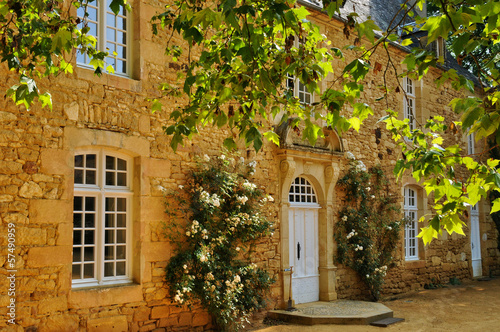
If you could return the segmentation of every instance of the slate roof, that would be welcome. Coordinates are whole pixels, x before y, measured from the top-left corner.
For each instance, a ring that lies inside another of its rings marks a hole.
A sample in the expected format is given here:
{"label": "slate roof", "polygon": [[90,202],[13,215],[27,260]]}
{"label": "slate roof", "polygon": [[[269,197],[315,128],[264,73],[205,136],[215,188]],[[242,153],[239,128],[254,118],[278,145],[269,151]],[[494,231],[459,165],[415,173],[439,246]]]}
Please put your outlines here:
{"label": "slate roof", "polygon": [[[412,18],[406,17],[403,18],[403,14],[398,12],[405,0],[346,0],[340,11],[341,15],[335,18],[342,20],[346,20],[348,14],[355,11],[358,15],[357,21],[362,22],[370,18],[384,31],[389,27],[393,27],[402,21],[402,25],[414,22]],[[477,77],[461,66],[452,55],[446,52],[444,69],[453,68],[461,75],[474,82],[475,85],[480,85],[479,81]],[[316,9],[321,10],[321,0],[298,0],[298,2],[305,5]],[[411,48],[404,47],[399,44],[394,43],[395,46],[409,52]],[[418,37],[425,36],[425,33],[419,32],[415,32],[412,37]],[[422,15],[427,13],[424,10],[424,13],[417,13]],[[394,16],[397,18],[393,20]]]}

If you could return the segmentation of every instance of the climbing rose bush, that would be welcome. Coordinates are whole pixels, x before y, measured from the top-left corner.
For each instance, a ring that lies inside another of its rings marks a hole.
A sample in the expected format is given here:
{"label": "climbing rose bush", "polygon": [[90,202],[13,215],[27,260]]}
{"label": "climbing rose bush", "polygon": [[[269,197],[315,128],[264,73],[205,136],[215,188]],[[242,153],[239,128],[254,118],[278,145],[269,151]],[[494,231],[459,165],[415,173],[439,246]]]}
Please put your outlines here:
{"label": "climbing rose bush", "polygon": [[250,176],[255,172],[256,162],[246,164],[244,159],[224,155],[214,158],[204,155],[190,174],[187,183],[167,195],[168,211],[170,217],[167,234],[177,248],[166,269],[166,279],[170,286],[170,295],[178,305],[199,303],[209,311],[220,330],[238,330],[252,313],[265,305],[265,295],[273,280],[267,272],[257,267],[250,259],[255,242],[265,236],[272,234],[272,225],[261,211],[265,204],[272,203],[274,199],[266,194],[250,181]]}
{"label": "climbing rose bush", "polygon": [[374,167],[368,170],[362,162],[357,160],[352,153],[348,152],[347,157],[350,161],[350,167],[346,175],[337,182],[337,187],[345,192],[345,206],[339,213],[339,221],[336,225],[334,235],[337,245],[336,261],[349,267],[355,271],[368,287],[372,299],[377,300],[380,296],[380,291],[389,268],[394,265],[394,257],[395,251],[400,241],[401,228],[404,224],[396,199],[397,196],[389,191],[388,183],[384,173],[380,166]]}

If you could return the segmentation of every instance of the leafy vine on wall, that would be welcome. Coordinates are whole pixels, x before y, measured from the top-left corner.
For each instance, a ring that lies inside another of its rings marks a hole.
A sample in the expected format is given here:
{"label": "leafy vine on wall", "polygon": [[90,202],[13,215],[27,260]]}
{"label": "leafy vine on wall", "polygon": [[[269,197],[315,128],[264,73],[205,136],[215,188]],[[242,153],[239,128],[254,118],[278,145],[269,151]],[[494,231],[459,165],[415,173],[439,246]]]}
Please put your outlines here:
{"label": "leafy vine on wall", "polygon": [[167,194],[167,201],[176,203],[169,203],[167,211],[170,217],[166,234],[177,247],[166,268],[166,279],[169,285],[170,295],[178,305],[200,303],[211,314],[219,330],[238,330],[252,313],[265,305],[265,294],[274,281],[267,271],[258,268],[256,264],[251,262],[252,245],[262,237],[272,233],[272,223],[267,220],[262,208],[274,199],[267,195],[248,179],[255,172],[256,162],[245,163],[244,158],[222,155],[213,159],[205,155],[190,174],[185,186],[179,186],[178,190]]}
{"label": "leafy vine on wall", "polygon": [[353,269],[367,286],[373,300],[378,300],[380,296],[380,291],[388,269],[394,265],[394,253],[400,242],[401,230],[404,225],[404,220],[401,216],[400,209],[394,194],[389,191],[386,177],[380,166],[373,167],[368,170],[362,162],[355,159],[354,155],[348,151],[347,156],[350,161],[350,167],[346,175],[337,181],[337,185],[345,194],[345,205],[339,213],[339,221],[336,225],[334,235],[337,245],[336,261]]}

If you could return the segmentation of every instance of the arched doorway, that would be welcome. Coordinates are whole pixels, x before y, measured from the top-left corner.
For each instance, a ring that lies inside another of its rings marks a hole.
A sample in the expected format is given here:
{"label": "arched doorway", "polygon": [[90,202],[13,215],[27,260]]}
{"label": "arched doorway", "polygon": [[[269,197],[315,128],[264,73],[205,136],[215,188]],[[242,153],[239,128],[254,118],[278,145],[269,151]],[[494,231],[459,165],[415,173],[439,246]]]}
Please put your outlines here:
{"label": "arched doorway", "polygon": [[293,266],[292,283],[292,290],[293,298],[296,304],[318,301],[319,297],[320,284],[318,242],[318,213],[320,206],[314,189],[310,182],[303,177],[297,177],[291,184],[289,192],[289,199],[290,205],[288,219],[289,217],[289,261],[291,266]]}

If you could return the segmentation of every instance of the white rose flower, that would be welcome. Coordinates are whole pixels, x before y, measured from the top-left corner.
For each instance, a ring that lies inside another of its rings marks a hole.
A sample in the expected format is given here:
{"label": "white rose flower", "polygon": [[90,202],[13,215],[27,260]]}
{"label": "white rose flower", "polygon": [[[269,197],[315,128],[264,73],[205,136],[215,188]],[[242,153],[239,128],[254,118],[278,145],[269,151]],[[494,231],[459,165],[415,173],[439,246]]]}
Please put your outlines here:
{"label": "white rose flower", "polygon": [[178,185],[178,187],[181,191],[184,187],[183,185]]}
{"label": "white rose flower", "polygon": [[206,162],[209,162],[210,161],[210,157],[206,154],[203,156],[203,160]]}

